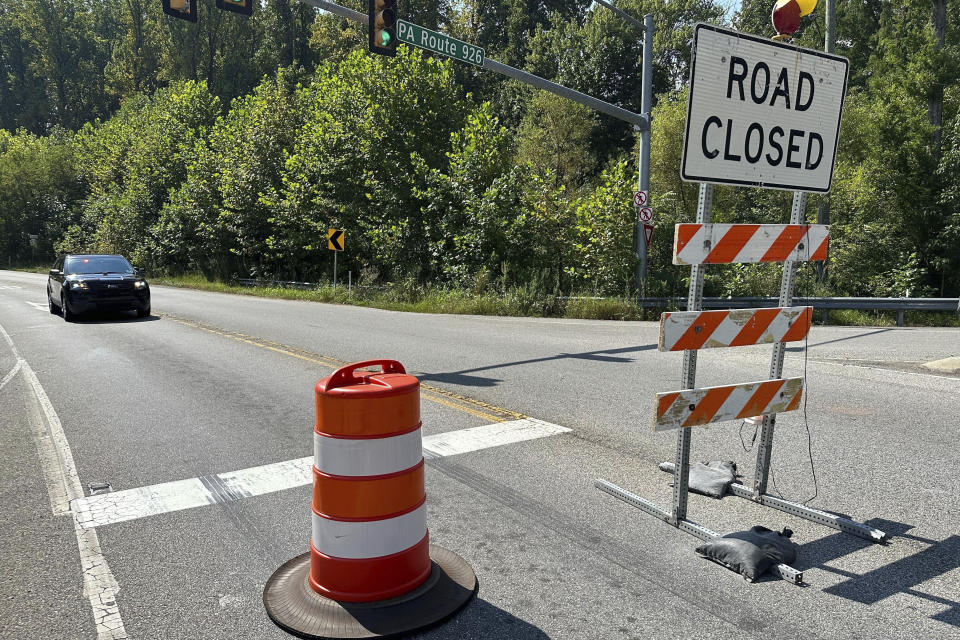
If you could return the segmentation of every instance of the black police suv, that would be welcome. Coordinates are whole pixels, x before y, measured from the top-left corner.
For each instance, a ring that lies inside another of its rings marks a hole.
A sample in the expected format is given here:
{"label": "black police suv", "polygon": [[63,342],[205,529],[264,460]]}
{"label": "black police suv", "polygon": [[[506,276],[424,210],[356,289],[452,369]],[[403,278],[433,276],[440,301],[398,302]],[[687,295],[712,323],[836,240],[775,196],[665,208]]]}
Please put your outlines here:
{"label": "black police suv", "polygon": [[84,312],[95,310],[135,310],[138,317],[149,317],[151,307],[149,285],[143,277],[143,270],[134,268],[123,256],[117,255],[67,255],[59,259],[49,273],[47,288],[48,306],[51,313],[61,313],[68,323]]}

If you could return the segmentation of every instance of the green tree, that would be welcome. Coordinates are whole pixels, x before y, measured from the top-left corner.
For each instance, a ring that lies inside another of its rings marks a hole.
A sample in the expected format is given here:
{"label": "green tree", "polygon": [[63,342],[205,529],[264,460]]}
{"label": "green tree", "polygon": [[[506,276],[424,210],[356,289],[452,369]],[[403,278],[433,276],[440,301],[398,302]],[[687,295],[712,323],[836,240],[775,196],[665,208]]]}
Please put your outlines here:
{"label": "green tree", "polygon": [[[48,136],[40,137],[21,130],[13,134],[0,129],[0,256],[4,256],[4,262],[20,261],[45,263],[53,259],[53,245],[59,238],[74,213],[74,208],[85,193],[85,186],[78,176],[78,161],[72,135],[58,128]],[[28,236],[36,236],[36,247],[32,246]]]}
{"label": "green tree", "polygon": [[590,146],[590,136],[597,120],[593,110],[550,93],[540,91],[536,93],[529,106],[525,117],[517,134],[519,147],[517,158],[519,162],[531,164],[539,173],[551,173],[558,184],[576,190],[592,172],[593,162]]}
{"label": "green tree", "polygon": [[[155,244],[150,233],[170,195],[186,178],[188,169],[195,160],[199,142],[205,139],[220,110],[219,100],[202,85],[191,81],[175,84],[157,91],[151,98],[139,97],[127,102],[115,116],[106,122],[86,126],[78,139],[82,176],[90,187],[90,194],[84,203],[84,220],[76,223],[69,235],[70,242],[79,242],[80,246],[61,245],[62,250],[90,249],[99,251],[123,253],[140,264],[155,264],[151,248]],[[83,231],[94,229],[93,236],[85,236]]]}

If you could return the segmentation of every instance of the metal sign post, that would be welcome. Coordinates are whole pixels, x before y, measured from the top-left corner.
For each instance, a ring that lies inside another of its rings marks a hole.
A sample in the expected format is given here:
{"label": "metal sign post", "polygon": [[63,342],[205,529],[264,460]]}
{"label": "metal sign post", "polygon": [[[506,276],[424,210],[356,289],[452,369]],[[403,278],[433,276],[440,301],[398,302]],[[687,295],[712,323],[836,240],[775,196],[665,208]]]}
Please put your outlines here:
{"label": "metal sign post", "polygon": [[345,245],[344,230],[332,228],[328,230],[328,249],[334,251],[333,274],[333,288],[336,289],[337,285],[337,254],[345,249]]}
{"label": "metal sign post", "polygon": [[[763,417],[760,445],[758,451],[756,473],[754,488],[754,497],[758,499],[766,491],[776,414],[770,414]],[[788,259],[783,264],[783,270],[779,300],[779,307],[786,307],[792,304],[797,265],[796,261]],[[782,341],[774,344],[771,357],[770,374],[771,379],[782,377],[783,365],[786,345]],[[799,225],[804,222],[807,194],[800,191],[794,192],[791,214],[790,223]]]}
{"label": "metal sign post", "polygon": [[[689,458],[692,430],[681,428],[678,434],[675,472],[672,522],[676,527],[681,520],[685,520],[687,513],[687,499],[689,479]],[[687,311],[699,311],[702,305],[704,272],[704,265],[695,264],[691,267],[687,307]],[[710,222],[712,212],[713,184],[701,183],[698,200],[697,222],[702,224]],[[697,360],[697,350],[686,350],[684,355],[681,379],[681,384],[686,390],[695,388]]]}

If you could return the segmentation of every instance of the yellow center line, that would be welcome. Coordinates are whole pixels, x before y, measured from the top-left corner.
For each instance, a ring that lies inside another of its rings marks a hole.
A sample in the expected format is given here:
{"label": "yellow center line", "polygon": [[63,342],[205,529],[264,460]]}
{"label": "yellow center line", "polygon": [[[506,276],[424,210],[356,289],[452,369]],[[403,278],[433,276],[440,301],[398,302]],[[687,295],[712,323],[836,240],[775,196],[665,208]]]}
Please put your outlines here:
{"label": "yellow center line", "polygon": [[[256,338],[242,333],[223,330],[201,323],[184,319],[171,314],[156,314],[179,324],[211,333],[226,338],[333,369],[337,369],[348,363],[339,359],[312,353],[304,350],[263,339]],[[438,404],[493,422],[502,422],[527,418],[524,414],[481,401],[428,384],[421,383],[421,397],[426,400]]]}

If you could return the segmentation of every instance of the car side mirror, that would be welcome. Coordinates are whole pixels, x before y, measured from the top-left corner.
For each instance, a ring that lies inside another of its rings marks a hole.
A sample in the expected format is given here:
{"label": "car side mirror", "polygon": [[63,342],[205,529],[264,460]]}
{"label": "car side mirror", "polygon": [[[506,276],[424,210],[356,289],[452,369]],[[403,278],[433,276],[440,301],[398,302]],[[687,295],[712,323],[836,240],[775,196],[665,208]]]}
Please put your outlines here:
{"label": "car side mirror", "polygon": [[145,268],[141,267],[134,267],[134,271],[136,276],[141,278],[145,276]]}
{"label": "car side mirror", "polygon": [[60,271],[56,269],[50,269],[49,274],[51,276],[55,276],[60,275]]}

